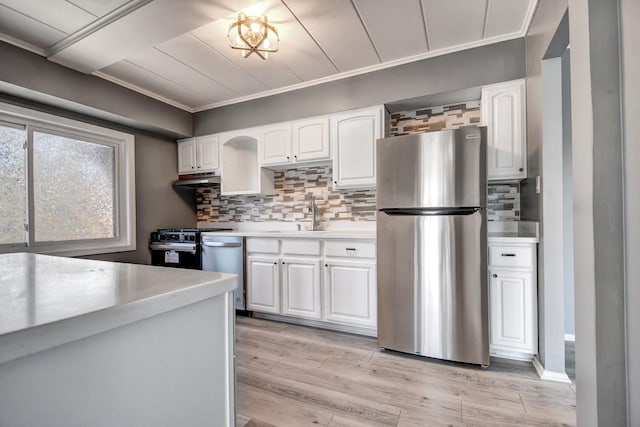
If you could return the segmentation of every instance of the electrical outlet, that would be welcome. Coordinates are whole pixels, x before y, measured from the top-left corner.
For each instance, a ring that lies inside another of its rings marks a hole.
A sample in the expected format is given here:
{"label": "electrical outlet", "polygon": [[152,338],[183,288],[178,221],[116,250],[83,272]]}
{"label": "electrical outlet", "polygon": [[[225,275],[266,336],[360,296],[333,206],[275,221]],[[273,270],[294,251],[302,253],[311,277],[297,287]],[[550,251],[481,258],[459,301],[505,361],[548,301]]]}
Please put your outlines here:
{"label": "electrical outlet", "polygon": [[257,215],[258,213],[259,215],[259,209],[258,207],[255,207],[251,208],[251,214]]}

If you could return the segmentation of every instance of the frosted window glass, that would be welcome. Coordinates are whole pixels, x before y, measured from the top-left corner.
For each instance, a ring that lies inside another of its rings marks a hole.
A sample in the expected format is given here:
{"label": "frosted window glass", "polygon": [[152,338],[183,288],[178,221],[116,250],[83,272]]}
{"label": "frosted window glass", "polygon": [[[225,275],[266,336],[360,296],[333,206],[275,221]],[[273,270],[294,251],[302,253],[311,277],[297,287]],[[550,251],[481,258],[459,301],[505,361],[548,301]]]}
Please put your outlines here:
{"label": "frosted window glass", "polygon": [[111,146],[79,140],[61,136],[38,132],[33,132],[34,191],[34,216],[35,242],[95,239],[115,237],[115,207],[115,148]]}
{"label": "frosted window glass", "polygon": [[0,124],[0,244],[15,243],[26,243],[26,235],[24,225],[26,221],[26,206],[25,151],[23,147],[26,139],[26,133],[24,129],[14,128]]}

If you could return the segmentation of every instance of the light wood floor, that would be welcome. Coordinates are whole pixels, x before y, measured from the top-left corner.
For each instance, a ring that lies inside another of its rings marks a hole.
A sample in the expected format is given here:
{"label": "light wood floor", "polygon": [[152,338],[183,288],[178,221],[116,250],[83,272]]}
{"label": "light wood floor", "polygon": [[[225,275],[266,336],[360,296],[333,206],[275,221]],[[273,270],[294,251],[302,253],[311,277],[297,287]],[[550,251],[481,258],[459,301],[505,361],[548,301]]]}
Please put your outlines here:
{"label": "light wood floor", "polygon": [[508,426],[575,425],[575,393],[572,385],[539,380],[530,364],[521,364],[495,360],[488,370],[457,364],[437,361],[379,350],[376,339],[245,317],[237,317],[237,374],[238,426],[257,427],[280,426],[472,426]]}

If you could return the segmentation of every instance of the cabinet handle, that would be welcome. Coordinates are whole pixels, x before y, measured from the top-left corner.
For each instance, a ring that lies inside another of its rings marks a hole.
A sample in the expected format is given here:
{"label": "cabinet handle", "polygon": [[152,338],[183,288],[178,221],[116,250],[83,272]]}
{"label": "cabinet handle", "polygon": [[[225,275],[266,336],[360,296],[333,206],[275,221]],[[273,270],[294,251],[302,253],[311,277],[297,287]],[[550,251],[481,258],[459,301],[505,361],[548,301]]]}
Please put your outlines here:
{"label": "cabinet handle", "polygon": [[356,251],[356,248],[351,248],[347,247],[346,250],[347,251]]}
{"label": "cabinet handle", "polygon": [[493,274],[492,276],[493,278],[497,278],[498,277],[497,274]]}
{"label": "cabinet handle", "polygon": [[525,170],[523,168],[519,168],[519,171],[522,172]]}
{"label": "cabinet handle", "polygon": [[517,255],[514,253],[501,253],[501,256],[506,257],[514,257]]}

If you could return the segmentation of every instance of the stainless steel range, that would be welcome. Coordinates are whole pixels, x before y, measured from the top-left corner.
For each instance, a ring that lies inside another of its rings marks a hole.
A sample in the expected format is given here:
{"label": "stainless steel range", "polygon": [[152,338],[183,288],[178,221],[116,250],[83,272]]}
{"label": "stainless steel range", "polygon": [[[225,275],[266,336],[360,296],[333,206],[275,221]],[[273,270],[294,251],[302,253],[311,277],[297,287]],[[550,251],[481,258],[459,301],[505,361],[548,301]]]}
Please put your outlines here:
{"label": "stainless steel range", "polygon": [[192,228],[173,228],[169,229],[160,229],[151,233],[149,247],[152,257],[152,265],[194,269],[202,269],[200,237],[201,232],[231,231],[231,229],[215,228],[200,229]]}

